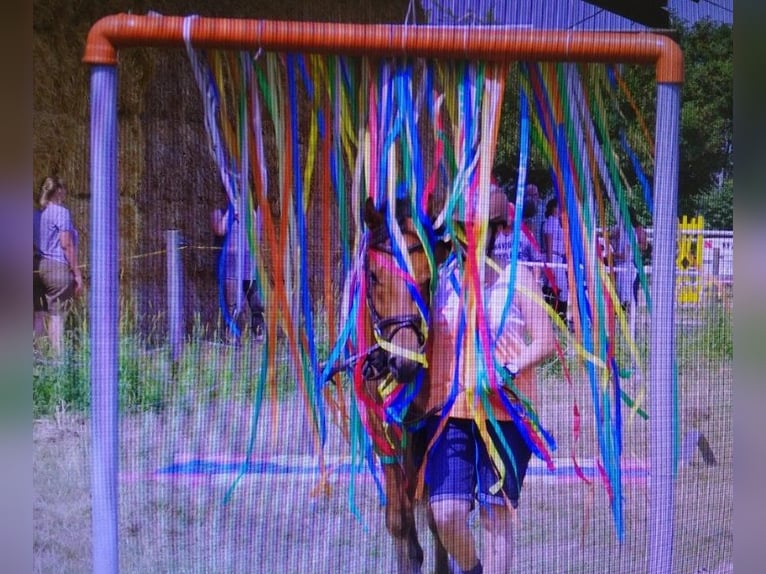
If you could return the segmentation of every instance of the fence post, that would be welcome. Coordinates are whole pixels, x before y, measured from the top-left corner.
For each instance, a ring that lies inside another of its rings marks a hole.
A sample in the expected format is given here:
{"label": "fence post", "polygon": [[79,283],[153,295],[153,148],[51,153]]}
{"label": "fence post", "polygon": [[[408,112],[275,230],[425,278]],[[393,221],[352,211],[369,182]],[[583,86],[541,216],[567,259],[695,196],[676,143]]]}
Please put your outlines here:
{"label": "fence post", "polygon": [[171,362],[176,364],[183,349],[184,335],[183,312],[183,273],[180,252],[181,238],[179,230],[166,230],[167,258],[167,289],[168,311],[168,326]]}
{"label": "fence post", "polygon": [[719,277],[720,263],[720,248],[717,247],[712,249],[712,265],[711,269],[713,278],[717,281]]}

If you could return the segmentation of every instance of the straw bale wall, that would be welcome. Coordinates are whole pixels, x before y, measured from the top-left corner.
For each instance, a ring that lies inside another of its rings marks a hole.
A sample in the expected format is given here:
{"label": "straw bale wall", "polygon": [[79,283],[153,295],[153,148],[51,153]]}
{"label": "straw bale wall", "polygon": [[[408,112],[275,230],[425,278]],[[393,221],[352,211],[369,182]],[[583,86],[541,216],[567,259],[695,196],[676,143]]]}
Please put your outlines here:
{"label": "straw bale wall", "polygon": [[[212,322],[218,313],[216,278],[216,240],[207,226],[210,209],[225,206],[225,195],[208,149],[199,94],[184,50],[135,48],[120,51],[118,72],[119,84],[118,106],[119,166],[118,174],[121,294],[127,295],[138,311],[138,320],[147,327],[157,324],[166,308],[165,230],[179,229],[186,245],[182,255],[186,284],[184,301],[187,318],[199,313],[204,325]],[[86,281],[90,280],[90,204],[89,175],[90,85],[89,68],[81,62],[88,30],[101,17],[122,12],[221,17],[372,23],[403,23],[410,0],[394,0],[382,3],[353,0],[220,0],[213,2],[194,0],[167,0],[154,2],[110,0],[35,0],[33,7],[34,116],[33,121],[33,201],[37,201],[39,186],[48,174],[61,176],[70,188],[67,203],[80,233],[80,257]],[[269,162],[276,174],[276,153],[270,153]]]}

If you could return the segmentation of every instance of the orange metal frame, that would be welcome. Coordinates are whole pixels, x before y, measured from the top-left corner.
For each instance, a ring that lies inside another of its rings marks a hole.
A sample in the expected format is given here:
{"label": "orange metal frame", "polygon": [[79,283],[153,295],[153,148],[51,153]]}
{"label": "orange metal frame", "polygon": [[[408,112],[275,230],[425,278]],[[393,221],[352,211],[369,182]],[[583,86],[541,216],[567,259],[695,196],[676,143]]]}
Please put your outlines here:
{"label": "orange metal frame", "polygon": [[674,272],[680,103],[680,85],[683,80],[683,58],[679,46],[669,37],[647,32],[591,32],[519,29],[508,27],[448,27],[344,24],[121,14],[101,18],[90,30],[83,61],[91,66],[91,185],[92,261],[91,334],[91,361],[93,429],[93,541],[94,573],[118,571],[117,468],[118,365],[117,360],[118,277],[113,255],[117,249],[117,137],[117,49],[132,47],[184,47],[187,40],[196,48],[361,55],[429,57],[460,60],[631,63],[655,66],[657,85],[654,206],[655,242],[651,299],[660,320],[650,322],[650,403],[652,444],[650,450],[652,481],[649,497],[647,539],[647,572],[672,571],[674,454],[669,439],[674,434]]}
{"label": "orange metal frame", "polygon": [[[445,27],[390,25],[373,25],[210,18],[195,17],[189,27],[189,39],[196,48],[261,49],[273,51],[383,55],[407,54],[412,56],[490,60],[622,62],[655,65],[657,82],[679,84],[683,81],[682,51],[673,40],[665,36],[644,32],[591,32],[521,29],[506,27]],[[184,17],[118,14],[100,19],[90,30],[83,60],[86,64],[117,65],[117,48],[136,46],[157,46],[180,47],[184,45]]]}

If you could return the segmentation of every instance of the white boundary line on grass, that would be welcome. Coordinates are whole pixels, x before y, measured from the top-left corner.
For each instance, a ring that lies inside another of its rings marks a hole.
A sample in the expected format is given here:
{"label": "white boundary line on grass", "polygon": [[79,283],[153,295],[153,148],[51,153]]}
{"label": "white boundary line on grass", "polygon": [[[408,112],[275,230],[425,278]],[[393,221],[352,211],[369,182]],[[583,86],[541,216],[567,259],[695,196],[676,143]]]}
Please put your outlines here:
{"label": "white boundary line on grass", "polygon": [[[139,473],[120,473],[120,481],[133,482],[143,480],[152,480],[178,482],[227,482],[240,473],[245,458],[219,455],[197,456],[189,454],[177,456],[174,462],[153,472]],[[320,475],[317,459],[310,455],[276,455],[271,457],[253,458],[250,463],[253,469],[247,471],[243,478],[273,477],[280,476],[293,481],[315,481]],[[580,482],[570,458],[554,458],[555,472],[548,471],[544,461],[534,458],[530,462],[525,481],[543,481],[547,483]],[[351,474],[351,459],[346,455],[326,455],[324,460],[330,482],[345,481]],[[622,466],[625,482],[644,482],[648,476],[648,467],[645,461],[638,459],[624,459]],[[584,458],[577,461],[585,476],[593,482],[599,482],[598,470],[592,458]],[[357,472],[357,478],[373,479],[364,460]],[[376,472],[380,473],[380,465],[376,463]]]}

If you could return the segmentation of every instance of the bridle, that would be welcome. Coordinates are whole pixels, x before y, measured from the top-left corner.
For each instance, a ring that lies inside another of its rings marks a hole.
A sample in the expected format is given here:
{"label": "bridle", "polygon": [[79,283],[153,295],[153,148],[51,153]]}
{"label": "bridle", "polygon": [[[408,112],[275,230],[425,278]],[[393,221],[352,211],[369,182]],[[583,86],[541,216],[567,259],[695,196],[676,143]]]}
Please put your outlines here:
{"label": "bridle", "polygon": [[[371,322],[371,326],[377,343],[367,352],[362,368],[363,376],[370,381],[382,379],[389,373],[388,360],[390,353],[403,353],[391,344],[397,333],[404,329],[409,329],[415,333],[418,343],[416,354],[421,356],[425,353],[427,338],[424,328],[424,321],[420,314],[414,313],[406,313],[384,317],[379,312],[374,303],[368,283],[366,294],[366,303]],[[375,251],[393,257],[394,253],[391,246],[391,241],[384,226],[368,233],[364,262],[364,281],[371,281],[371,272],[369,266],[369,251]],[[424,250],[423,245],[418,241],[407,246],[408,254]]]}
{"label": "bridle", "polygon": [[[375,342],[342,361],[330,367],[324,376],[326,380],[334,380],[335,375],[353,366],[362,359],[362,375],[365,380],[370,381],[384,382],[390,375],[389,359],[392,354],[397,354],[410,358],[425,357],[427,334],[424,330],[428,328],[425,320],[418,313],[407,313],[383,317],[376,307],[369,286],[372,276],[370,265],[370,252],[376,252],[392,257],[394,253],[386,226],[380,226],[366,232],[363,237],[361,252],[362,256],[362,278],[364,282],[365,300]],[[415,351],[396,347],[391,341],[402,329],[408,329],[416,334],[418,346]],[[419,240],[406,246],[408,254],[425,250],[423,245]]]}

